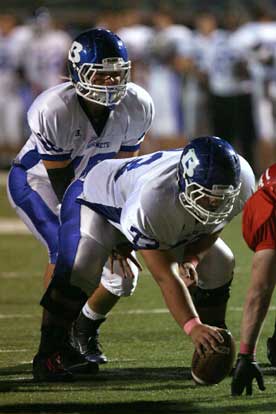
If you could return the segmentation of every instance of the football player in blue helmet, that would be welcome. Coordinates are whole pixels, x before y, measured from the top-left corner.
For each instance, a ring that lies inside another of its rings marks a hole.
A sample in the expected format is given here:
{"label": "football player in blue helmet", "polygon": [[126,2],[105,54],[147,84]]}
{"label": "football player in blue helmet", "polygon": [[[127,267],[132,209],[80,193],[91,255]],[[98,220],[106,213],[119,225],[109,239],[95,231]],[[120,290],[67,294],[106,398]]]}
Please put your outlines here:
{"label": "football player in blue helmet", "polygon": [[[132,280],[135,275],[131,263],[131,249],[139,250],[148,269],[159,286],[169,309],[180,327],[189,335],[200,354],[215,348],[221,340],[218,328],[225,327],[225,316],[235,261],[232,252],[219,236],[220,232],[241,210],[243,205],[252,192],[255,182],[254,175],[248,163],[236,154],[232,147],[219,138],[203,137],[194,140],[183,150],[160,151],[132,159],[106,160],[93,167],[83,180],[75,180],[66,193],[62,205],[58,257],[53,278],[41,301],[44,308],[40,345],[33,364],[33,374],[36,381],[61,381],[74,379],[73,368],[63,366],[65,337],[73,321],[73,337],[75,345],[84,356],[91,361],[87,348],[90,342],[89,332],[83,327],[92,322],[91,316],[93,296],[92,292],[96,292],[101,278],[102,268],[111,253],[115,251],[115,258],[124,269],[122,276],[114,285]],[[197,209],[196,217],[190,214],[191,202]],[[200,191],[200,196],[194,196],[192,191]],[[174,273],[174,264],[178,264],[178,272]],[[188,290],[193,287],[192,298]],[[82,193],[76,191],[81,186]],[[186,283],[187,279],[195,283]]]}
{"label": "football player in blue helmet", "polygon": [[92,29],[81,34],[74,40],[68,54],[68,65],[71,79],[76,89],[77,94],[89,101],[106,106],[110,106],[119,103],[126,94],[127,83],[129,82],[131,65],[126,48],[122,40],[115,34],[108,30],[102,29]]}
{"label": "football player in blue helmet", "polygon": [[179,195],[179,199],[181,203],[193,217],[203,224],[219,224],[228,217],[233,208],[234,202],[240,190],[241,185],[239,180],[240,174],[240,162],[238,156],[230,144],[226,141],[217,137],[210,136],[197,138],[184,148],[180,161],[178,170],[180,191]]}
{"label": "football player in blue helmet", "polygon": [[[77,36],[70,47],[68,60],[69,80],[46,90],[35,99],[28,112],[28,123],[31,131],[31,135],[17,156],[11,169],[8,180],[8,191],[11,204],[36,238],[46,246],[49,258],[44,276],[45,289],[52,279],[52,275],[55,268],[58,252],[58,235],[60,224],[60,208],[65,194],[78,177],[86,175],[93,166],[108,158],[128,158],[138,155],[141,143],[151,125],[154,114],[154,105],[150,96],[141,86],[129,81],[130,67],[126,48],[120,38],[110,31],[105,29],[93,28]],[[65,358],[65,365],[87,368],[83,362],[88,361],[93,371],[95,365],[108,361],[100,348],[98,338],[100,325],[104,322],[109,311],[122,296],[130,295],[135,288],[137,277],[133,279],[127,286],[122,284],[121,269],[111,272],[108,260],[103,269],[101,282],[94,293],[88,320],[82,324],[80,337],[87,339],[82,345],[81,352],[89,356],[89,361],[77,352],[72,351],[67,331]],[[50,343],[47,329],[42,329],[43,343],[40,354],[44,358]],[[82,183],[76,192],[81,193]]]}

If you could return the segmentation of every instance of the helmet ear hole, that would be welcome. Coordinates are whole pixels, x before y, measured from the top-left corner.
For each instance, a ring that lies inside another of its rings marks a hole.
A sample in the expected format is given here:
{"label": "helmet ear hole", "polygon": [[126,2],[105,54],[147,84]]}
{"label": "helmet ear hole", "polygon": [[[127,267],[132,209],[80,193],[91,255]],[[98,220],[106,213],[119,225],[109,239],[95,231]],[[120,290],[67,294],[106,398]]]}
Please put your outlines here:
{"label": "helmet ear hole", "polygon": [[179,187],[179,200],[186,210],[200,222],[204,224],[218,224],[227,219],[233,208],[235,200],[239,193],[241,185],[240,180],[240,164],[239,157],[230,144],[226,141],[217,137],[211,137],[207,136],[194,139],[184,149],[182,153],[178,169]]}
{"label": "helmet ear hole", "polygon": [[[68,68],[71,79],[76,89],[76,92],[85,99],[101,105],[108,106],[118,104],[125,96],[130,76],[131,63],[128,59],[127,51],[123,42],[117,35],[106,29],[92,29],[78,36],[73,42],[68,54]],[[104,74],[107,74],[114,79],[116,73],[116,82],[107,83],[104,79]],[[100,79],[104,80],[101,82],[92,82],[98,73]]]}

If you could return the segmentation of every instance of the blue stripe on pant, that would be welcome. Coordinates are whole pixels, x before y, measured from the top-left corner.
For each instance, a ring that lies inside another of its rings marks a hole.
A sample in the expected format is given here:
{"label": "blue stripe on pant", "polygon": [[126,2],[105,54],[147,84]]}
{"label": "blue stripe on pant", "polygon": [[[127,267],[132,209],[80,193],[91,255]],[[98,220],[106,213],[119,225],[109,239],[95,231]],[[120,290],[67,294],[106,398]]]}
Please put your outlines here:
{"label": "blue stripe on pant", "polygon": [[[64,312],[67,315],[72,312],[76,316],[87,299],[87,295],[78,287],[70,284],[71,274],[80,239],[80,213],[81,205],[74,200],[81,194],[83,187],[83,181],[77,180],[68,187],[63,199],[61,211],[61,225],[59,231],[59,251],[54,273],[53,278],[41,301],[41,305],[47,309],[52,313],[57,314]],[[54,299],[52,299],[52,293],[54,290]]]}
{"label": "blue stripe on pant", "polygon": [[56,273],[60,273],[71,274],[77,250],[81,235],[80,234],[80,213],[81,205],[76,202],[76,198],[81,194],[83,187],[83,181],[77,180],[69,186],[64,196],[64,197],[61,209],[61,224],[59,232],[59,252],[56,265]]}
{"label": "blue stripe on pant", "polygon": [[51,263],[55,263],[56,261],[58,246],[58,235],[59,221],[57,216],[52,212],[43,199],[36,191],[32,189],[27,180],[27,173],[24,168],[15,165],[12,168],[9,175],[9,179],[8,183],[10,194],[16,206],[23,210],[33,224],[37,231],[46,242],[48,249]]}

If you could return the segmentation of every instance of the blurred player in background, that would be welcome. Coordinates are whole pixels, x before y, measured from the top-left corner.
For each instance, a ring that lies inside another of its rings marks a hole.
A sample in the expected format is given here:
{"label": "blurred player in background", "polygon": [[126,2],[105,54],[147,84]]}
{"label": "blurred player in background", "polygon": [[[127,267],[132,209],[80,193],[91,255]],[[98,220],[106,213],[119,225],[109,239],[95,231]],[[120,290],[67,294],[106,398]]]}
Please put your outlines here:
{"label": "blurred player in background", "polygon": [[[244,306],[243,315],[241,326],[240,351],[233,377],[232,386],[232,395],[241,395],[245,389],[248,395],[252,395],[252,383],[255,378],[261,391],[265,389],[262,374],[260,368],[256,361],[256,349],[258,340],[270,303],[275,286],[276,280],[275,276],[276,262],[276,216],[275,212],[276,200],[276,164],[274,164],[266,170],[261,177],[259,188],[255,194],[249,199],[245,205],[243,215],[243,236],[250,249],[254,251],[252,266],[250,283]],[[267,356],[272,366],[276,366],[276,324],[274,332],[267,342]]]}
{"label": "blurred player in background", "polygon": [[116,32],[126,45],[132,65],[132,77],[134,81],[148,90],[148,86],[149,54],[149,45],[155,34],[155,32],[153,28],[145,24],[146,19],[139,8],[135,9],[131,8],[124,11],[123,16],[120,12],[120,20],[122,25],[118,31]]}
{"label": "blurred player in background", "polygon": [[23,143],[23,123],[24,105],[19,93],[21,81],[18,70],[21,52],[22,40],[21,32],[19,36],[19,32],[16,17],[11,14],[0,14],[0,86],[1,90],[0,99],[0,167],[9,165],[8,161],[16,154]]}
{"label": "blurred player in background", "polygon": [[209,104],[209,67],[210,63],[209,61],[219,43],[224,37],[224,31],[218,28],[218,24],[216,16],[207,9],[206,11],[201,10],[196,13],[194,20],[195,28],[193,34],[193,55],[195,67],[193,79],[194,81],[193,103],[194,107],[193,115],[194,121],[194,130],[201,131],[200,135],[206,134],[206,131],[213,131],[210,121]]}
{"label": "blurred player in background", "polygon": [[183,101],[183,90],[185,83],[185,75],[192,63],[191,55],[192,47],[192,33],[189,28],[181,24],[176,24],[174,13],[171,8],[164,8],[161,6],[152,16],[153,21],[154,35],[149,39],[147,47],[148,57],[149,62],[148,69],[148,84],[147,88],[152,96],[156,110],[156,116],[153,122],[149,139],[143,145],[142,151],[145,153],[156,151],[160,149],[165,150],[172,148],[183,147],[187,142],[187,137],[188,130],[187,125],[191,116],[185,116]]}
{"label": "blurred player in background", "polygon": [[[46,287],[50,281],[56,260],[58,247],[59,207],[66,189],[73,180],[88,171],[92,166],[105,159],[130,157],[138,154],[140,144],[153,119],[154,110],[152,100],[145,90],[129,81],[130,63],[124,43],[112,32],[102,29],[93,29],[79,35],[73,42],[69,51],[68,62],[70,80],[47,90],[35,100],[28,113],[28,119],[31,132],[31,136],[16,158],[8,178],[8,191],[10,202],[29,229],[47,248],[49,261],[44,278]],[[105,358],[98,348],[97,329],[104,320],[103,314],[120,298],[109,291],[110,271],[106,266],[103,271],[103,281],[96,293],[97,297],[92,318],[94,322],[93,329],[93,348],[91,352],[99,362],[105,362]]]}
{"label": "blurred player in background", "polygon": [[[234,49],[238,50],[243,59],[246,64],[251,81],[250,89],[252,94],[253,102],[252,112],[253,114],[257,140],[256,161],[257,170],[261,173],[266,168],[276,161],[275,155],[276,147],[276,125],[275,121],[276,105],[276,23],[274,19],[272,10],[266,5],[259,4],[250,11],[254,20],[241,26],[231,37],[232,44]],[[245,153],[246,158],[250,161],[250,151],[252,152],[254,147],[253,142],[245,138],[245,145],[248,141],[248,149]],[[249,130],[246,135],[250,137]],[[247,128],[251,128],[249,122]]]}
{"label": "blurred player in background", "polygon": [[255,171],[254,161],[254,154],[255,132],[253,117],[252,90],[252,82],[245,57],[244,52],[240,46],[239,42],[233,40],[232,36],[234,36],[229,30],[214,30],[213,35],[209,39],[209,47],[205,49],[203,54],[205,70],[208,75],[209,95],[209,110],[211,127],[214,135],[225,137],[248,161]]}
{"label": "blurred player in background", "polygon": [[[177,322],[192,339],[200,354],[215,347],[220,338],[217,329],[203,324],[225,327],[225,315],[234,266],[234,258],[230,249],[219,237],[219,233],[232,218],[240,212],[245,201],[252,194],[255,182],[254,175],[248,163],[234,151],[230,144],[218,137],[202,137],[191,141],[184,149],[157,152],[133,159],[105,161],[93,168],[84,179],[76,180],[67,191],[62,203],[59,251],[53,279],[41,301],[44,308],[40,346],[33,363],[34,378],[38,381],[60,381],[73,379],[72,372],[64,368],[65,355],[64,348],[72,321],[77,317],[73,327],[73,337],[77,350],[91,361],[89,353],[89,330],[85,329],[93,313],[93,304],[89,297],[97,288],[101,280],[102,269],[109,255],[115,253],[123,272],[123,277],[113,275],[112,288],[117,295],[129,290],[128,286],[135,277],[132,262],[137,263],[131,255],[131,249],[140,250],[147,266],[160,288],[169,309]],[[181,278],[188,284],[193,286],[193,303],[186,286]],[[174,270],[174,263],[179,263],[179,275]]]}
{"label": "blurred player in background", "polygon": [[68,51],[72,42],[71,36],[63,30],[55,28],[53,19],[48,10],[42,7],[35,11],[35,15],[30,19],[28,27],[31,33],[31,39],[25,46],[22,51],[21,64],[25,79],[28,83],[30,87],[33,99],[43,91],[62,82],[62,78],[66,73],[66,66]]}

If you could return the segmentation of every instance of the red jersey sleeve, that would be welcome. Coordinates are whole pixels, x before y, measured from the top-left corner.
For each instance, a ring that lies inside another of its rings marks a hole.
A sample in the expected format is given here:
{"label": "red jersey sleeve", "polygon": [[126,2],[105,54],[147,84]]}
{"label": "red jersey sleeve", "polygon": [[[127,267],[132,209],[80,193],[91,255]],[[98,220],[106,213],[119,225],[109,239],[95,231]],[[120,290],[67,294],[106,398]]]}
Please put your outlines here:
{"label": "red jersey sleeve", "polygon": [[276,249],[276,226],[275,201],[274,197],[270,197],[268,193],[260,189],[254,194],[249,199],[246,203],[243,210],[242,227],[243,236],[250,249],[256,252],[256,251],[268,249]]}

